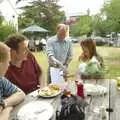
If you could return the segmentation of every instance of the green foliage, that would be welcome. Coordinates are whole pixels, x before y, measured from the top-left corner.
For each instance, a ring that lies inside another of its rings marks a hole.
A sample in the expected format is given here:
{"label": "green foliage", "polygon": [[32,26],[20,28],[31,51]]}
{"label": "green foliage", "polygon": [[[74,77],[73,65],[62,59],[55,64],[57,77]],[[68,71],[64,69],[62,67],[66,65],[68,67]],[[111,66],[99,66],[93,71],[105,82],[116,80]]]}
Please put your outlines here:
{"label": "green foliage", "polygon": [[106,20],[110,29],[112,30],[110,31],[116,32],[120,32],[120,11],[119,13],[120,9],[120,0],[112,0],[109,2],[105,3],[105,4],[102,10],[102,13],[106,15],[107,19]]}
{"label": "green foliage", "polygon": [[60,8],[62,8],[55,3],[48,3],[38,0],[33,2],[32,2],[30,6],[27,6],[23,8],[24,12],[20,15],[19,20],[19,27],[20,29],[24,28],[29,25],[34,24],[36,24],[44,28],[45,28],[50,31],[50,34],[54,34],[55,33],[57,24],[61,22],[63,20],[64,16],[65,16],[63,11],[60,11]]}
{"label": "green foliage", "polygon": [[120,32],[120,11],[119,13],[120,9],[120,0],[109,0],[111,1],[106,1],[100,13],[96,15],[92,16],[86,16],[88,15],[80,16],[80,17],[77,24],[76,25],[72,25],[71,27],[71,31],[72,35],[76,36],[85,35],[83,34],[88,34],[89,32],[93,32],[94,30],[95,35],[99,36],[106,37],[106,35],[111,33],[112,32],[116,32],[114,33]]}
{"label": "green foliage", "polygon": [[25,28],[26,27],[32,23],[32,20],[28,19],[27,18],[22,16],[23,15],[19,15],[18,20],[19,25],[18,23],[19,30],[20,29]]}
{"label": "green foliage", "polygon": [[93,27],[92,16],[85,15],[83,16],[79,16],[81,17],[77,20],[78,22],[76,24],[71,26],[70,29],[70,34],[71,32],[73,36],[79,36],[87,34],[92,32],[93,31]]}
{"label": "green foliage", "polygon": [[93,28],[96,36],[100,36],[104,37],[111,32],[110,25],[111,23],[106,20],[104,20],[102,14],[98,14],[94,16],[93,19],[93,24],[94,22]]}
{"label": "green foliage", "polygon": [[0,27],[0,41],[5,41],[7,37],[11,34],[16,32],[16,31],[15,27],[11,24],[5,23],[7,24],[1,24]]}
{"label": "green foliage", "polygon": [[1,25],[4,19],[4,17],[0,15],[0,25]]}

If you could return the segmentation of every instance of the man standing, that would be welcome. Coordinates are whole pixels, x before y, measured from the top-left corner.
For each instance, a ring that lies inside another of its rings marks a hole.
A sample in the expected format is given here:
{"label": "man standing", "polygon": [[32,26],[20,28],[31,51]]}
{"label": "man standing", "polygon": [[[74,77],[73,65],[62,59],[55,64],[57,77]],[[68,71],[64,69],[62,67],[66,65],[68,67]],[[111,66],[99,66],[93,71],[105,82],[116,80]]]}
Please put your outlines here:
{"label": "man standing", "polygon": [[42,88],[44,86],[43,73],[35,58],[29,50],[28,52],[28,43],[27,38],[26,38],[22,35],[16,34],[12,34],[14,35],[9,36],[7,42],[6,40],[6,44],[11,48],[11,57],[10,66],[9,66],[7,71],[6,76],[9,80],[20,88],[27,94],[37,89],[38,89],[39,84]]}
{"label": "man standing", "polygon": [[66,74],[67,70],[69,64],[72,59],[72,51],[71,42],[67,39],[66,38],[67,30],[67,26],[64,24],[59,24],[57,27],[57,34],[48,40],[47,43],[46,49],[48,57],[49,62],[48,75],[48,83],[50,83],[51,82],[50,77],[51,79],[50,72],[50,67],[59,68],[63,71],[63,74]]}

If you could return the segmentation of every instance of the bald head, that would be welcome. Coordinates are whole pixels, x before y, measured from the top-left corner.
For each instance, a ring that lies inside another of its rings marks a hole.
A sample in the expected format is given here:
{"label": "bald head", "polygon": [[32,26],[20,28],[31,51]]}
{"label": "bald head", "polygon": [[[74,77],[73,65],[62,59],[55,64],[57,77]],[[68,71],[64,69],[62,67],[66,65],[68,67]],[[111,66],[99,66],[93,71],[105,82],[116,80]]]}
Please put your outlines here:
{"label": "bald head", "polygon": [[0,42],[0,62],[1,62],[5,61],[8,57],[10,50],[10,48],[6,45],[4,43]]}
{"label": "bald head", "polygon": [[67,30],[67,26],[64,24],[59,24],[57,27],[57,34],[60,39],[60,40],[64,40],[66,36]]}

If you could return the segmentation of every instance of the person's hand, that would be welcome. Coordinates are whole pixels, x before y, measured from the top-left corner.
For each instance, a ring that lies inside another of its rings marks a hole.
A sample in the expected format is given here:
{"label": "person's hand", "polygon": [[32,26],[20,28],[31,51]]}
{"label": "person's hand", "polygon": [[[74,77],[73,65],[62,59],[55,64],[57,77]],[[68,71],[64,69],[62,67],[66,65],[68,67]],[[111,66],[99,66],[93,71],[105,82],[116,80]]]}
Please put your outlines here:
{"label": "person's hand", "polygon": [[64,74],[68,73],[67,66],[63,65],[61,67],[61,71],[63,71],[63,75]]}
{"label": "person's hand", "polygon": [[64,68],[64,66],[60,61],[59,65],[62,71]]}
{"label": "person's hand", "polygon": [[40,85],[40,89],[44,88],[45,87],[47,86],[45,85]]}
{"label": "person's hand", "polygon": [[79,62],[81,60],[84,62],[88,60],[88,56],[85,54],[83,52],[79,58]]}
{"label": "person's hand", "polygon": [[0,105],[0,113],[3,109],[3,106]]}
{"label": "person's hand", "polygon": [[67,66],[64,65],[62,69],[60,70],[63,71],[63,75],[65,78],[68,74],[68,71]]}
{"label": "person's hand", "polygon": [[63,73],[64,80],[67,81],[68,75],[68,71],[67,66],[64,66]]}
{"label": "person's hand", "polygon": [[11,106],[3,108],[4,107],[0,105],[0,112],[4,111],[7,112],[11,112],[13,109],[13,107]]}
{"label": "person's hand", "polygon": [[76,80],[75,78],[75,82],[76,86],[78,84],[83,84],[83,82],[80,78],[77,78]]}
{"label": "person's hand", "polygon": [[6,107],[5,110],[5,111],[9,113],[12,112],[13,108],[12,106],[8,106],[10,107]]}

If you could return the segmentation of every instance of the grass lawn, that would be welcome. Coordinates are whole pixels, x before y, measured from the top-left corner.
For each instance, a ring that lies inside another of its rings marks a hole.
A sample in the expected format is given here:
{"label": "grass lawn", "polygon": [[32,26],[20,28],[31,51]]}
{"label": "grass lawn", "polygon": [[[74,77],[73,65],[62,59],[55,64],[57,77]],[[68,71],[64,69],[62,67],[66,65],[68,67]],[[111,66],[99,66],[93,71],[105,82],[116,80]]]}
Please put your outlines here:
{"label": "grass lawn", "polygon": [[[108,78],[115,78],[119,76],[120,76],[120,48],[111,47],[103,46],[101,47],[97,47],[97,50],[99,54],[103,57],[106,67],[107,65],[108,71],[108,72],[105,77]],[[79,65],[79,63],[78,58],[81,53],[81,49],[79,45],[80,44],[73,44],[73,59],[69,66],[69,72],[75,74],[77,69]],[[47,77],[47,69],[48,65],[46,53],[44,52],[36,52],[34,53],[36,57],[38,62],[41,66],[44,72],[46,79]]]}

